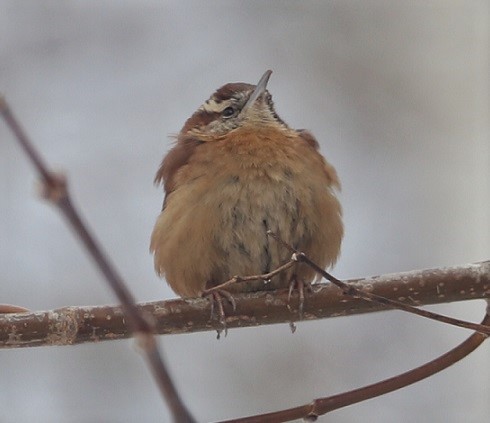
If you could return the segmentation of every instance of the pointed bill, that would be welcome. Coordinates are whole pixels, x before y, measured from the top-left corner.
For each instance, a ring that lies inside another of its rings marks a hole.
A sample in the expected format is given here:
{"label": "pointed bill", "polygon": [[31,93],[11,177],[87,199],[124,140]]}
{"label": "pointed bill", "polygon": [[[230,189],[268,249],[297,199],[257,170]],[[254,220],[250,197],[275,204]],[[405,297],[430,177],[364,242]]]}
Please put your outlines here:
{"label": "pointed bill", "polygon": [[272,72],[271,70],[267,70],[260,79],[251,95],[244,107],[242,108],[242,112],[246,111],[249,107],[253,105],[258,98],[265,92],[267,88],[267,84]]}

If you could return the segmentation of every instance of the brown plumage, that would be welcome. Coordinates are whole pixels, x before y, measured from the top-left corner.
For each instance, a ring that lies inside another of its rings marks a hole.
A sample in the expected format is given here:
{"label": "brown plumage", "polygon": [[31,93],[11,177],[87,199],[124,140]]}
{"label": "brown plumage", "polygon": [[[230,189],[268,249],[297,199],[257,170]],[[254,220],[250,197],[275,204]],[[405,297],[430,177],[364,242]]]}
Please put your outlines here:
{"label": "brown plumage", "polygon": [[[343,233],[340,205],[334,192],[340,187],[335,169],[319,154],[317,140],[308,131],[291,129],[276,115],[270,94],[265,90],[270,74],[268,70],[257,86],[242,83],[228,84],[217,90],[187,121],[177,138],[177,142],[164,159],[154,180],[164,183],[165,197],[163,208],[153,231],[150,250],[154,253],[155,267],[158,274],[165,278],[175,292],[184,297],[200,296],[207,288],[218,285],[236,275],[244,276],[269,272],[290,259],[290,253],[265,233],[269,229],[279,234],[284,240],[305,253],[321,267],[332,265],[338,257]],[[242,291],[288,287],[293,280],[309,283],[315,278],[315,272],[305,265],[301,264],[273,278],[268,285],[261,281],[241,283],[229,290]]]}

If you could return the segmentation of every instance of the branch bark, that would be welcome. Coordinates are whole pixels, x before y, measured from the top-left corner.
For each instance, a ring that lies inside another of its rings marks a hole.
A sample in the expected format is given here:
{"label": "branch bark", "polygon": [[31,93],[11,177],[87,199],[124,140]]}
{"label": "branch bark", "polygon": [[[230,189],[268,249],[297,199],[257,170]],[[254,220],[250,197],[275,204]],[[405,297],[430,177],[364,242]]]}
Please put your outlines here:
{"label": "branch bark", "polygon": [[[27,313],[7,314],[0,316],[0,348],[14,348],[53,345],[57,346],[129,338],[130,334],[121,306],[94,306],[90,307],[66,307],[54,310]],[[490,261],[467,265],[397,273],[347,281],[351,285],[364,291],[415,306],[490,298]],[[210,319],[210,305],[206,299],[183,299],[137,304],[138,309],[154,321],[154,331],[159,334],[178,334],[222,329],[221,324],[214,319]],[[226,322],[228,328],[245,327],[299,321],[297,296],[293,297],[288,305],[288,290],[235,294],[236,311],[228,310]],[[313,292],[307,296],[303,313],[303,320],[309,320],[379,311],[387,308],[383,305],[344,295],[340,289],[329,283],[321,283],[312,286]]]}

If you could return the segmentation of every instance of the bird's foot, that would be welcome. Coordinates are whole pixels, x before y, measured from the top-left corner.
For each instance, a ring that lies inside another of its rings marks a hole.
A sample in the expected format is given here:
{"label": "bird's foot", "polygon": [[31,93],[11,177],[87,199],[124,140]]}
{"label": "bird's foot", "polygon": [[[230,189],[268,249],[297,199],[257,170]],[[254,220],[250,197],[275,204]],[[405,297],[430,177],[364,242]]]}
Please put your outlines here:
{"label": "bird's foot", "polygon": [[229,292],[223,289],[215,290],[210,289],[203,292],[202,296],[206,298],[210,301],[211,307],[211,311],[210,320],[218,319],[220,324],[221,324],[222,328],[217,330],[217,338],[219,339],[222,331],[224,330],[225,338],[227,334],[226,315],[224,307],[224,299],[232,306],[233,312],[236,310],[236,303],[233,295]]}

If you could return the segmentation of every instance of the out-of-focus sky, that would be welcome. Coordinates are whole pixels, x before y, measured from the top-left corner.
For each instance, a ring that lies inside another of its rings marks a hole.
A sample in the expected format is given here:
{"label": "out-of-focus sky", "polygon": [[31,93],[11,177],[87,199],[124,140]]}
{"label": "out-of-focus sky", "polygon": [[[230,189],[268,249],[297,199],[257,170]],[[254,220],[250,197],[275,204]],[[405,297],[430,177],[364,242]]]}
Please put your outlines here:
{"label": "out-of-focus sky", "polygon": [[[148,250],[149,237],[162,202],[162,191],[151,184],[158,164],[171,145],[167,136],[179,131],[187,117],[220,85],[234,81],[256,83],[266,69],[274,69],[269,85],[279,115],[293,127],[310,129],[321,143],[321,151],[337,169],[341,178],[346,231],[342,256],[333,273],[346,278],[479,261],[490,258],[489,2],[485,1],[270,1],[266,2],[190,1],[91,1],[77,2],[0,0],[0,89],[49,164],[68,173],[74,199],[140,302],[175,296],[164,282],[156,277]],[[379,380],[415,366],[442,353],[469,334],[465,331],[394,311],[299,324],[294,336],[285,325],[230,331],[228,337],[217,342],[213,333],[166,337],[159,339],[179,388],[199,421],[210,421],[285,408]],[[160,422],[170,419],[151,378],[131,340],[69,347],[0,351],[0,422]],[[58,213],[35,197],[35,174],[4,125],[0,124],[0,301],[39,310],[64,306],[105,304],[116,302]],[[484,422],[490,414],[490,350],[487,344],[460,363],[438,375],[401,391],[331,413],[328,422]],[[477,322],[484,312],[483,300],[430,308]]]}

